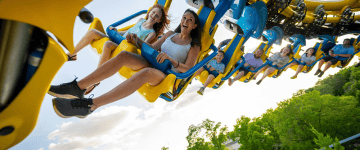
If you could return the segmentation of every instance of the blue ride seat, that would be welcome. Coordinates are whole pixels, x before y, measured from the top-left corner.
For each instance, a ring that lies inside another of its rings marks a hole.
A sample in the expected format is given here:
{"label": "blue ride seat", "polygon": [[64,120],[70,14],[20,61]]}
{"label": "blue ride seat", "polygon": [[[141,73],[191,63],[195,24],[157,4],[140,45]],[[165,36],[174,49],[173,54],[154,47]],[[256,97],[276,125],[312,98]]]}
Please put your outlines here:
{"label": "blue ride seat", "polygon": [[[267,9],[265,4],[262,2],[257,2],[249,6],[244,7],[243,13],[239,19],[236,24],[241,27],[244,34],[242,35],[236,33],[236,34],[231,41],[224,50],[225,54],[222,62],[225,66],[224,73],[220,73],[216,78],[212,80],[208,86],[216,89],[220,87],[224,82],[224,77],[226,77],[234,67],[234,66],[243,54],[244,53],[240,50],[243,45],[250,37],[259,38],[264,28],[266,23],[267,13],[265,13]],[[197,77],[199,81],[203,83],[207,80],[208,75],[208,71],[204,71]],[[242,1],[244,5],[245,5],[245,1]]]}
{"label": "blue ride seat", "polygon": [[[273,44],[281,45],[281,42],[283,38],[283,34],[284,36],[282,29],[276,26],[266,31],[262,34],[263,39],[266,39],[267,42],[261,42],[260,45],[251,53],[255,53],[256,50],[260,48],[264,50],[264,52],[260,58],[261,58],[264,64],[261,66],[254,70],[250,70],[248,66],[244,68],[250,72],[248,73],[238,80],[246,83],[250,81],[254,74],[255,73],[263,67],[267,65],[265,62],[270,53]],[[229,74],[224,78],[221,80],[226,80],[231,76],[235,76],[240,68],[243,67],[245,61],[243,61],[241,64],[239,60],[235,66],[235,67],[231,73]],[[241,57],[242,60],[244,60],[244,58],[245,57]]]}

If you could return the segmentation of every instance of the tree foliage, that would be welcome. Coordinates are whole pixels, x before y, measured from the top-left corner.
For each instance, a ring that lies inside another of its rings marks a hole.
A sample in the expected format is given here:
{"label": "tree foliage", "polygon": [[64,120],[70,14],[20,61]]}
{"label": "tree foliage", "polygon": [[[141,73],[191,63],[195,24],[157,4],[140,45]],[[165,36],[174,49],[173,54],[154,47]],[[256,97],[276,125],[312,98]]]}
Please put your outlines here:
{"label": "tree foliage", "polygon": [[[336,137],[335,140],[335,141],[329,136],[331,135],[327,135],[325,136],[317,131],[317,130],[312,127],[311,130],[317,137],[318,139],[315,138],[314,141],[318,146],[320,146],[321,149],[326,150],[331,150],[333,149],[329,147],[329,145],[333,145],[335,150],[345,150],[345,147],[341,146],[339,141]],[[315,148],[315,150],[318,150],[318,148]]]}
{"label": "tree foliage", "polygon": [[[290,150],[317,149],[327,147],[331,144],[335,143],[339,143],[339,139],[344,139],[360,132],[360,102],[360,69],[351,67],[343,69],[336,74],[328,77],[323,80],[317,82],[316,86],[305,90],[300,90],[291,98],[278,103],[278,107],[274,109],[269,109],[260,117],[251,119],[247,117],[243,116],[237,119],[234,126],[234,130],[229,132],[228,136],[237,141],[242,146],[238,149],[251,150],[279,149]],[[189,135],[187,138],[189,142],[188,148],[199,147],[203,146],[205,149],[222,148],[222,142],[226,139],[226,130],[223,132],[216,132],[220,127],[220,122],[216,124],[213,121],[207,120],[197,127],[193,125],[189,127]],[[206,129],[205,135],[212,142],[206,142],[200,135],[202,129]],[[335,149],[343,150],[343,147],[339,144],[335,144]]]}
{"label": "tree foliage", "polygon": [[[188,135],[186,138],[189,144],[187,148],[189,150],[227,150],[226,145],[225,147],[224,143],[227,139],[227,127],[221,127],[221,123],[220,122],[216,123],[215,122],[208,119],[206,119],[200,124],[196,126],[195,125],[191,125],[188,129]],[[205,140],[209,140],[210,141],[205,141]]]}

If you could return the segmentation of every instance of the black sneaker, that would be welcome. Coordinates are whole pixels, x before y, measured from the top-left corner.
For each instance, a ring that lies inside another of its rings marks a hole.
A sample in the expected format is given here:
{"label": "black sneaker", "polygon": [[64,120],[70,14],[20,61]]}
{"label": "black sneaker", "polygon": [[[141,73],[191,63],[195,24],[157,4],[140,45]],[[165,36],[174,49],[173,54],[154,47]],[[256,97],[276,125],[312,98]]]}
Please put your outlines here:
{"label": "black sneaker", "polygon": [[75,99],[67,99],[59,98],[55,98],[52,100],[55,113],[59,116],[63,118],[66,118],[75,116],[79,118],[84,118],[91,113],[93,112],[89,109],[91,109],[91,105],[93,104],[93,100],[91,98]]}
{"label": "black sneaker", "polygon": [[314,75],[318,75],[321,71],[322,72],[319,68]]}
{"label": "black sneaker", "polygon": [[87,89],[82,90],[78,87],[76,79],[75,80],[71,82],[58,85],[52,86],[54,85],[52,85],[47,93],[53,96],[60,98],[70,99],[79,98],[81,99],[84,98],[84,94],[86,90]]}
{"label": "black sneaker", "polygon": [[324,73],[325,72],[321,71],[318,76],[319,78],[322,77],[322,76]]}

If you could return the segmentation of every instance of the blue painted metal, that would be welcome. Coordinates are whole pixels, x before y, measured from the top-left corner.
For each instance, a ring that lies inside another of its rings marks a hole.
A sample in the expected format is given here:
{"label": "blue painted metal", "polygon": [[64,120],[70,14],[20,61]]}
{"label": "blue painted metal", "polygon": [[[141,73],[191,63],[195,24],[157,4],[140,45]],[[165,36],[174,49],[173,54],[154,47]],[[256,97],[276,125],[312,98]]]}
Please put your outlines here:
{"label": "blue painted metal", "polygon": [[163,72],[166,72],[166,70],[171,69],[172,64],[171,64],[170,60],[166,60],[162,63],[158,63],[156,58],[159,53],[157,50],[155,50],[151,47],[145,43],[143,43],[141,50],[141,55],[155,68]]}
{"label": "blue painted metal", "polygon": [[[264,49],[266,45],[265,43],[261,43],[261,46],[260,44],[259,48]],[[266,53],[266,52],[267,51],[263,52]],[[254,52],[256,49],[253,51]]]}
{"label": "blue painted metal", "polygon": [[198,16],[199,18],[201,27],[203,27],[204,26],[209,15],[212,9],[209,8],[204,6]]}
{"label": "blue painted metal", "polygon": [[[120,35],[117,31],[111,30],[109,29],[109,25],[106,29],[106,32],[110,39],[114,42],[118,44],[120,44],[122,40],[125,40],[125,38]],[[147,10],[144,10],[140,11],[132,15],[121,20],[110,25],[110,26],[115,27],[116,27],[134,18],[140,16],[138,15],[146,14],[147,12]]]}
{"label": "blue painted metal", "polygon": [[335,46],[336,44],[335,37],[328,35],[319,35],[318,37],[323,40],[322,44],[322,48],[320,49],[326,54],[328,54],[329,50]]}
{"label": "blue painted metal", "polygon": [[217,55],[218,51],[218,50],[213,44],[209,47],[213,50],[213,53],[198,63],[193,67],[186,72],[184,73],[177,73],[173,71],[170,69],[169,69],[165,72],[168,74],[172,74],[176,75],[176,78],[179,79],[183,79],[188,77],[192,75],[199,69],[212,59]]}
{"label": "blue painted metal", "polygon": [[[237,68],[236,66],[235,69],[224,77],[225,78],[220,79],[223,81],[226,80],[231,77],[234,73],[242,67],[243,67],[243,66],[245,63],[245,61],[242,61],[242,63],[238,62],[237,64]],[[242,60],[246,60],[245,59],[242,55],[241,58]]]}
{"label": "blue painted metal", "polygon": [[282,40],[284,35],[284,31],[279,27],[277,26],[275,26],[270,29],[274,30],[277,34],[277,38],[275,42],[275,44],[280,45],[282,44]]}
{"label": "blue painted metal", "polygon": [[246,4],[246,0],[239,0],[239,3],[237,4],[233,3],[230,7],[231,8],[233,13],[233,17],[234,19],[238,20],[243,12],[244,8]]}
{"label": "blue painted metal", "polygon": [[[262,65],[254,70],[251,70],[250,67],[243,67],[243,66],[245,62],[246,61],[242,61],[240,64],[240,60],[239,62],[237,62],[235,69],[230,73],[228,75],[221,79],[222,81],[226,80],[232,76],[235,72],[241,68],[243,68],[249,71],[250,72],[255,73],[265,66],[269,64],[270,62],[271,61],[267,61]],[[244,60],[246,59],[242,56],[241,59]]]}
{"label": "blue painted metal", "polygon": [[[348,138],[344,139],[338,142],[341,144],[342,144],[349,141],[360,137],[360,133],[355,135],[354,135]],[[332,143],[331,145],[328,146],[331,148],[333,148],[334,147]]]}
{"label": "blue painted metal", "polygon": [[355,40],[356,39],[352,38],[350,40],[350,45],[354,45],[353,44]]}
{"label": "blue painted metal", "polygon": [[[215,9],[216,14],[211,25],[213,28],[216,25],[221,18],[226,12],[234,2],[234,0],[224,0],[220,1],[220,2]],[[246,0],[242,0],[240,1],[245,1],[246,3]],[[245,4],[244,5],[245,7]]]}
{"label": "blue painted metal", "polygon": [[229,62],[232,57],[234,52],[242,37],[242,36],[238,34],[233,41],[229,47],[226,51],[223,59],[221,62],[226,66],[227,66]]}
{"label": "blue painted metal", "polygon": [[293,35],[289,38],[289,39],[294,42],[293,45],[295,47],[299,46],[297,45],[300,44],[303,46],[306,46],[306,40],[305,36],[299,34],[295,34]]}
{"label": "blue painted metal", "polygon": [[157,4],[159,4],[163,6],[164,6],[167,0],[158,0]]}
{"label": "blue painted metal", "polygon": [[160,97],[161,98],[169,102],[172,102],[173,100],[161,94]]}
{"label": "blue painted metal", "polygon": [[[264,29],[266,24],[267,14],[267,10],[266,5],[261,1],[259,1],[251,5],[245,7],[240,19],[237,22],[237,24],[241,27],[244,32],[245,42],[251,35],[251,37],[258,38],[260,37]],[[266,11],[266,14],[263,13]],[[265,20],[262,19],[266,18],[265,19]]]}
{"label": "blue painted metal", "polygon": [[237,24],[241,27],[244,32],[244,35],[246,41],[251,36],[252,36],[257,27],[257,26],[259,22],[259,17],[257,13],[256,9],[255,9],[251,7],[246,6],[244,9],[243,14],[242,14],[240,19],[237,22]]}
{"label": "blue painted metal", "polygon": [[251,36],[254,38],[260,38],[263,31],[266,25],[268,14],[267,7],[263,1],[258,1],[253,4],[251,5],[248,5],[256,10],[259,17],[259,21],[256,29],[256,33]]}
{"label": "blue painted metal", "polygon": [[327,35],[318,35],[319,38],[325,41],[324,42],[324,43],[331,42],[332,43],[336,43],[336,41],[335,41],[333,36]]}
{"label": "blue painted metal", "polygon": [[[322,57],[318,59],[314,62],[310,64],[306,64],[305,62],[301,63],[300,59],[299,61],[294,58],[293,58],[295,62],[296,62],[301,65],[311,67],[317,63],[317,62],[325,57],[324,53]],[[315,51],[313,52],[316,53],[320,45],[320,43],[317,43],[314,48]]]}

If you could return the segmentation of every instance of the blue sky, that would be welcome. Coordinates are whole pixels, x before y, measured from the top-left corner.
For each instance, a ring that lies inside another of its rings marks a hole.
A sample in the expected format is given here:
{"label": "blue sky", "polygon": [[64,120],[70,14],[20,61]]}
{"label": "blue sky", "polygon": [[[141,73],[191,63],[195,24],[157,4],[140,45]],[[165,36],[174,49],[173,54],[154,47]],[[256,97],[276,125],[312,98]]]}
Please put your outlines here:
{"label": "blue sky", "polygon": [[[57,116],[53,110],[50,95],[46,95],[42,104],[37,125],[31,134],[22,142],[10,149],[19,150],[28,149],[32,150],[47,149],[117,149],[126,150],[161,149],[162,145],[174,150],[186,149],[187,143],[186,139],[188,127],[192,124],[198,124],[207,119],[222,122],[222,125],[227,125],[231,130],[237,119],[244,115],[250,117],[257,117],[270,108],[275,108],[278,102],[291,97],[297,90],[312,87],[320,79],[312,75],[316,69],[308,74],[300,74],[296,80],[289,79],[296,72],[290,69],[277,79],[268,78],[258,87],[255,82],[245,83],[235,82],[233,86],[227,86],[227,81],[219,90],[206,89],[204,97],[195,93],[201,86],[200,82],[194,80],[181,97],[175,101],[170,103],[160,99],[153,103],[149,103],[137,93],[131,95],[123,99],[105,106],[97,110],[85,119],[72,118],[64,119]],[[146,10],[155,2],[151,0],[137,0],[125,1],[109,0],[105,1],[95,0],[85,6],[92,12],[94,16],[99,18],[105,26],[142,10]],[[52,85],[72,81],[76,76],[81,79],[93,71],[97,66],[99,56],[94,53],[90,47],[85,47],[78,55],[78,61],[65,63],[52,81]],[[171,18],[171,29],[175,28],[179,23],[181,15],[189,7],[184,0],[173,0],[169,11]],[[125,80],[116,74],[104,81],[92,92],[96,96],[100,96]],[[78,43],[80,39],[87,31],[89,24],[84,24],[77,17],[74,29],[74,43]],[[235,36],[232,32],[227,30],[220,24],[215,36],[216,45],[223,40]],[[245,45],[245,51],[251,52],[262,42],[251,38]],[[330,68],[323,77],[339,72],[338,68]],[[308,40],[304,49],[314,46],[316,40]],[[281,46],[274,46],[273,52],[279,51]],[[350,64],[357,62],[357,57]],[[127,24],[136,22],[136,19]],[[338,41],[342,42],[343,36]]]}

